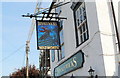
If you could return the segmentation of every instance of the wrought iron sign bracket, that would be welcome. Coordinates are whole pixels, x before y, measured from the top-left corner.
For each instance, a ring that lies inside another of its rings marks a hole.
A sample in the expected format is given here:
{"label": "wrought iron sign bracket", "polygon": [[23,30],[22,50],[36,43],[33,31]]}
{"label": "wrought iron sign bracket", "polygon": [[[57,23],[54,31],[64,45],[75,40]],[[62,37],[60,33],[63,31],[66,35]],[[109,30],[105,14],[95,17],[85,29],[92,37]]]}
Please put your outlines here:
{"label": "wrought iron sign bracket", "polygon": [[41,19],[42,21],[45,17],[46,19],[49,18],[51,19],[49,21],[54,18],[54,19],[58,19],[58,20],[62,19],[66,19],[67,21],[67,18],[63,17],[52,17],[54,16],[53,15],[57,15],[58,13],[48,13],[50,14],[53,16],[45,16],[45,14],[49,14],[47,13],[43,13],[45,12],[41,13],[43,14],[43,16],[33,15],[35,14],[29,14],[29,13],[26,15],[22,15],[22,17],[23,17],[36,18],[43,18]]}

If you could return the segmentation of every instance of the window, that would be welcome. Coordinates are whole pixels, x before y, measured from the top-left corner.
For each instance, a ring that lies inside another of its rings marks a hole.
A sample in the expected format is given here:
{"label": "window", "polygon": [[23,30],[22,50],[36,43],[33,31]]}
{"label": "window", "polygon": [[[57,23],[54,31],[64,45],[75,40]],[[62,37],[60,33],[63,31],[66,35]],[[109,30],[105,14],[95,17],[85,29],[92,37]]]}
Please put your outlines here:
{"label": "window", "polygon": [[53,63],[55,60],[55,50],[51,50],[52,60]]}
{"label": "window", "polygon": [[60,42],[61,50],[58,50],[58,61],[59,61],[65,57],[64,48],[64,42],[63,29],[63,20],[60,20],[60,32],[59,30],[60,38]]}
{"label": "window", "polygon": [[74,12],[75,28],[76,32],[76,39],[77,47],[83,43],[87,40],[89,39],[88,29],[87,24],[86,12],[85,7],[85,3],[83,2],[78,2],[75,6],[73,10]]}

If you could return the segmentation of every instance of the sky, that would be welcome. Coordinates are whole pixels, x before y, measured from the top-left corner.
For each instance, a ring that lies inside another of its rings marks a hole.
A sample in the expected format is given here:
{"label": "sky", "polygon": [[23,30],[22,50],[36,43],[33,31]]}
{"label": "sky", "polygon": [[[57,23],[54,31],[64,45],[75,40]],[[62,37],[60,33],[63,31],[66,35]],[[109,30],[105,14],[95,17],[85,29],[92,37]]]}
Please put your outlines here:
{"label": "sky", "polygon": [[[36,6],[36,2],[3,2],[1,3],[0,1],[0,19],[1,23],[0,30],[0,40],[2,44],[0,44],[0,65],[2,64],[2,66],[0,66],[0,76],[2,71],[2,76],[9,76],[10,74],[11,73],[17,70],[17,69],[22,67],[25,66],[26,62],[25,58],[25,44],[28,37],[29,30],[31,26],[32,20],[33,19],[23,17],[20,15],[26,14],[28,13],[33,14]],[[37,51],[36,31],[34,31],[31,41],[30,46],[29,60],[29,64],[33,65],[34,64],[38,69],[39,67],[39,55],[40,51],[38,49]],[[43,2],[41,6],[42,7],[49,7],[50,3],[51,2]]]}

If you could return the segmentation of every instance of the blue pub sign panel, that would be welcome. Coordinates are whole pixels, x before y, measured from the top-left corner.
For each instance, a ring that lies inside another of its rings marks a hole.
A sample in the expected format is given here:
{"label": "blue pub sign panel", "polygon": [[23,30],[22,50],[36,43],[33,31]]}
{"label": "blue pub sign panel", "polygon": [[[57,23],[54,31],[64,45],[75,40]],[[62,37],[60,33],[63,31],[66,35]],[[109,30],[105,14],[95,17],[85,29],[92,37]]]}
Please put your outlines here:
{"label": "blue pub sign panel", "polygon": [[75,70],[81,67],[83,67],[84,59],[84,55],[82,51],[81,50],[69,58],[61,64],[56,67],[55,67],[54,71],[54,75],[55,77],[59,77],[70,72]]}
{"label": "blue pub sign panel", "polygon": [[58,29],[58,22],[56,21],[43,21],[37,20],[36,22],[37,28],[36,26],[37,32],[37,48],[42,50],[47,49],[59,49],[60,43],[58,31],[59,27]]}

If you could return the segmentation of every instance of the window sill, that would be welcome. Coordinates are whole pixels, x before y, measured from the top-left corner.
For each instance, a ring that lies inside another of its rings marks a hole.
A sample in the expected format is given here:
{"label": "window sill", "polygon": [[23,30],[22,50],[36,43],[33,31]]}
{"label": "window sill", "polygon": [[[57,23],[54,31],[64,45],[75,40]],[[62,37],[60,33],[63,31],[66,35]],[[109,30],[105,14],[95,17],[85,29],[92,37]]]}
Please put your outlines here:
{"label": "window sill", "polygon": [[88,46],[88,44],[90,41],[89,42],[90,39],[88,37],[88,39],[80,44],[79,44],[75,47],[78,48],[80,47],[82,49],[83,46],[84,48],[87,44]]}
{"label": "window sill", "polygon": [[79,44],[77,44],[76,48],[77,48],[83,44],[86,44],[89,40],[89,38],[87,39],[83,42]]}
{"label": "window sill", "polygon": [[65,57],[61,59],[62,60],[57,61],[57,65],[61,64],[62,63],[66,60]]}

